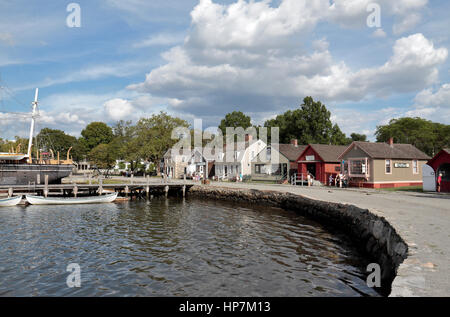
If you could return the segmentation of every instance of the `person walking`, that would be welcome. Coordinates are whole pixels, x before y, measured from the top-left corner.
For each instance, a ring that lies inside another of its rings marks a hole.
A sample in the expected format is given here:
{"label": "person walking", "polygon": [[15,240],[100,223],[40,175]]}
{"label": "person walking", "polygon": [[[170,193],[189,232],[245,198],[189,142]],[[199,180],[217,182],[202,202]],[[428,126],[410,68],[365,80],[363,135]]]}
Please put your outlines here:
{"label": "person walking", "polygon": [[442,177],[442,173],[440,173],[437,179],[437,192],[440,192],[441,188]]}
{"label": "person walking", "polygon": [[307,179],[308,187],[312,186],[311,185],[311,176],[309,172],[308,172],[307,177]]}
{"label": "person walking", "polygon": [[329,179],[329,186],[332,186],[333,181],[333,177],[332,174],[330,174]]}

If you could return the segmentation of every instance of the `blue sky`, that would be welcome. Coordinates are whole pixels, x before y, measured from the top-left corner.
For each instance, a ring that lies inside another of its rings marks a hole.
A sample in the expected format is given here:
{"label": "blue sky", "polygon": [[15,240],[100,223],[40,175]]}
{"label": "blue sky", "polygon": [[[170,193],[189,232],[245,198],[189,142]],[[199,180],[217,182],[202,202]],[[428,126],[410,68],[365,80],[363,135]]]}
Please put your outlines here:
{"label": "blue sky", "polygon": [[[0,90],[0,137],[12,138],[16,135],[27,136],[28,118],[5,113],[29,111],[35,88],[40,87],[40,116],[38,128],[53,127],[77,136],[87,123],[99,120],[112,123],[118,120],[135,120],[163,110],[192,122],[194,118],[204,119],[204,127],[217,125],[226,113],[239,110],[249,114],[256,125],[286,110],[298,107],[304,97],[309,95],[325,103],[332,113],[332,119],[348,134],[355,132],[368,134],[372,140],[376,125],[387,123],[389,119],[406,116],[420,116],[434,121],[450,124],[450,64],[448,54],[450,46],[450,5],[449,1],[405,0],[391,1],[345,0],[214,1],[210,0],[121,1],[117,0],[77,1],[81,9],[81,28],[69,28],[66,24],[68,1],[0,1],[0,85],[8,88]],[[381,27],[371,27],[367,25],[369,3],[379,4]]]}

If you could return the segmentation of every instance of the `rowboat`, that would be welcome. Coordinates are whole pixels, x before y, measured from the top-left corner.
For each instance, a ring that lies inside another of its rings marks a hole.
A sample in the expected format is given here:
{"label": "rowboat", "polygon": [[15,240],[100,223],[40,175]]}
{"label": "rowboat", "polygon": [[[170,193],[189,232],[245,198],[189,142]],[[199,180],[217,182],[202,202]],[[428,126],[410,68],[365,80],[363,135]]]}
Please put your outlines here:
{"label": "rowboat", "polygon": [[15,196],[17,197],[12,197],[4,199],[0,199],[0,207],[5,207],[14,206],[18,205],[21,201],[22,200],[22,196]]}
{"label": "rowboat", "polygon": [[118,194],[116,191],[116,193],[99,196],[95,196],[74,198],[64,198],[50,197],[46,198],[41,196],[36,196],[26,195],[26,200],[32,205],[67,205],[84,204],[88,204],[111,203],[117,198]]}

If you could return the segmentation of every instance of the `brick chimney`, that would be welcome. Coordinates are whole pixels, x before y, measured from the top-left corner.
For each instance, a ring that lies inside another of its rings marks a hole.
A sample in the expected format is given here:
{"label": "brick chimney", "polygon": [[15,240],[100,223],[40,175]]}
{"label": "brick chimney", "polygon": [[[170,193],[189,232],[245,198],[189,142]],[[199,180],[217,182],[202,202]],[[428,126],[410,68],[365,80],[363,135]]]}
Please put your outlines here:
{"label": "brick chimney", "polygon": [[392,136],[390,139],[389,137],[388,143],[390,147],[393,147],[394,145],[394,139]]}
{"label": "brick chimney", "polygon": [[298,147],[298,140],[296,139],[292,139],[291,142],[291,144],[295,146],[296,147]]}

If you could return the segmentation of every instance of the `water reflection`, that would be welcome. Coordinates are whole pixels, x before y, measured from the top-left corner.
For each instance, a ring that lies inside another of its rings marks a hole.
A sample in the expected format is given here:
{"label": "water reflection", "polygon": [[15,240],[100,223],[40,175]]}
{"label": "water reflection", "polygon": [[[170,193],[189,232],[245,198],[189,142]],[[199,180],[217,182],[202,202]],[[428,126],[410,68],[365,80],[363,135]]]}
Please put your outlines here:
{"label": "water reflection", "polygon": [[[74,206],[34,206],[0,209],[0,295],[23,296],[35,295],[40,296],[224,296],[344,296],[377,295],[374,291],[366,286],[363,280],[362,269],[366,264],[351,246],[345,237],[332,235],[316,223],[292,213],[277,209],[246,206],[212,201],[155,198],[149,201],[134,201],[118,204]],[[71,263],[78,263],[81,267],[81,288],[71,289],[66,286],[66,266]]]}

